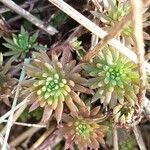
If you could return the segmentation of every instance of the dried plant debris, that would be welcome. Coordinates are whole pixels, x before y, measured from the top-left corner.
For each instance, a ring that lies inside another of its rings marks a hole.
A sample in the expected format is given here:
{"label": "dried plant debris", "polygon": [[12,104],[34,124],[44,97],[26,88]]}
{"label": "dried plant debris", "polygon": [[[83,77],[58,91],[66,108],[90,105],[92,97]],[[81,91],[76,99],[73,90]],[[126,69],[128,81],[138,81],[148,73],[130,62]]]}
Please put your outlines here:
{"label": "dried plant debris", "polygon": [[[131,10],[130,2],[127,0],[120,1],[116,0],[111,0],[113,1],[103,1],[104,5],[104,10],[103,12],[99,12],[91,11],[92,14],[97,18],[101,20],[104,24],[104,29],[108,30],[109,31],[111,27],[112,27],[120,21],[124,16],[128,15]],[[124,38],[125,40],[133,44],[134,42],[133,28],[131,22],[129,21],[122,29],[122,30],[118,36],[118,37],[120,36]],[[149,12],[145,12],[143,16],[143,26],[145,27],[150,26],[147,23],[149,19],[150,14]],[[149,34],[148,34],[145,32],[143,32],[144,36],[145,39],[149,39]],[[142,10],[145,11],[147,10]]]}
{"label": "dried plant debris", "polygon": [[[123,2],[121,1],[117,2],[117,0],[112,0],[114,1],[108,1],[108,2],[106,5],[104,1],[105,7],[105,8],[104,12],[98,13],[100,12],[93,12],[93,11],[91,12],[94,16],[98,18],[103,22],[109,27],[114,26],[117,22],[121,21],[121,19],[129,13],[130,9],[129,1],[125,1]],[[123,29],[121,33],[122,36],[124,37],[128,37],[128,38],[132,36],[132,28],[131,23],[128,23]]]}
{"label": "dried plant debris", "polygon": [[113,112],[114,122],[123,126],[123,125],[130,124],[131,124],[133,120],[134,112],[135,108],[134,107],[130,105],[125,103],[126,104],[121,105],[123,104],[118,104],[113,110]]}
{"label": "dried plant debris", "polygon": [[[139,149],[141,140],[143,146],[146,145],[149,150],[149,138],[148,134],[149,124],[149,114],[148,114],[150,90],[149,57],[149,29],[150,9],[144,5],[143,10],[143,31],[146,56],[145,55],[147,76],[146,81],[146,99],[147,103],[144,102],[144,109],[142,110],[139,102],[140,94],[144,90],[140,90],[140,84],[144,79],[140,78],[139,64],[132,61],[125,50],[123,54],[113,47],[126,50],[130,49],[136,51],[136,40],[133,32],[135,27],[132,24],[132,8],[129,0],[94,0],[90,1],[84,0],[64,0],[66,1],[56,0],[43,1],[35,0],[30,0],[21,2],[21,8],[18,4],[19,0],[14,1],[18,6],[16,10],[23,8],[31,13],[38,18],[39,25],[35,26],[20,15],[11,11],[13,6],[8,9],[3,4],[3,2],[10,5],[12,0],[3,1],[0,8],[0,38],[1,42],[0,65],[0,116],[2,116],[0,128],[5,138],[5,130],[8,124],[7,118],[12,115],[10,110],[13,105],[13,100],[17,100],[12,123],[12,129],[6,142],[9,143],[10,149],[37,149],[41,150],[45,149],[58,150],[64,149],[77,150],[99,149],[106,150],[113,150],[117,144],[120,150],[135,150]],[[98,39],[97,44],[92,50],[91,46],[93,41],[93,34],[97,32],[97,35],[109,34],[103,39]],[[45,31],[50,29],[49,24],[58,30],[57,34],[52,35]],[[112,41],[109,41],[113,31],[117,34]],[[75,12],[68,5],[76,9],[81,15],[74,15]],[[0,150],[3,145],[3,138],[0,137]],[[88,19],[94,22],[97,27],[89,23]],[[139,130],[135,130],[138,124],[140,126]],[[86,55],[89,58],[85,63]],[[137,57],[133,54],[133,60]],[[62,9],[58,9],[54,5],[55,5]],[[78,24],[78,21],[82,23],[82,25]],[[38,28],[42,22],[42,27]],[[145,139],[143,144],[142,137]],[[140,134],[140,128],[143,132]],[[100,32],[103,30],[107,32]],[[86,18],[82,17],[83,14]]]}
{"label": "dried plant debris", "polygon": [[0,101],[3,101],[6,105],[10,106],[10,100],[9,102],[10,97],[14,94],[12,92],[15,87],[16,83],[17,83],[17,79],[13,78],[10,73],[9,71],[10,71],[11,64],[12,60],[10,58],[9,62],[8,60],[4,66],[3,60],[3,56],[1,52],[0,54]]}

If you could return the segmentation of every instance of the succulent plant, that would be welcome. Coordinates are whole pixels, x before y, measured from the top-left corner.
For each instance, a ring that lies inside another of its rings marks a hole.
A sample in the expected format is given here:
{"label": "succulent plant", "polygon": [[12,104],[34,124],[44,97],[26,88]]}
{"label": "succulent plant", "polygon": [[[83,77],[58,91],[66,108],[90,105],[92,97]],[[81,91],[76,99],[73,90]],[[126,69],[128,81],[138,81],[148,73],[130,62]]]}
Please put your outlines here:
{"label": "succulent plant", "polygon": [[94,58],[92,63],[84,65],[84,69],[89,75],[89,76],[93,77],[88,80],[88,86],[92,89],[98,89],[94,96],[93,96],[92,100],[95,101],[100,98],[101,99],[101,103],[109,104],[110,101],[112,96],[116,98],[122,104],[126,101],[131,102],[129,103],[133,106],[134,105],[136,100],[137,100],[137,96],[136,95],[138,91],[139,77],[137,70],[137,65],[135,64],[126,57],[122,55],[117,51],[113,48],[108,46],[109,47],[104,48],[99,54],[99,55]]}
{"label": "succulent plant", "polygon": [[100,146],[100,144],[103,145],[105,144],[104,137],[107,130],[107,126],[100,124],[99,124],[94,120],[98,120],[96,119],[99,115],[102,117],[99,112],[99,107],[97,107],[90,111],[90,109],[85,107],[82,107],[79,111],[79,112],[78,116],[72,114],[70,115],[64,114],[63,121],[64,122],[62,125],[59,130],[59,134],[63,135],[63,136],[65,139],[65,149],[67,149],[71,148],[75,143],[78,147],[78,149],[83,150],[88,148],[88,147],[92,149],[98,149]]}
{"label": "succulent plant", "polygon": [[11,76],[10,71],[9,73],[11,64],[12,61],[10,59],[4,66],[3,63],[3,56],[1,52],[0,54],[0,101],[3,101],[6,105],[10,106],[9,98],[12,96],[12,91],[14,87],[17,82],[17,79],[16,79],[12,77]]}
{"label": "succulent plant", "polygon": [[120,146],[120,150],[138,150],[137,145],[136,139],[135,139],[133,135],[130,135],[130,137],[128,137],[128,139],[123,142],[122,142],[118,145],[120,145],[119,148]]}
{"label": "succulent plant", "polygon": [[47,120],[49,119],[54,109],[55,111],[55,116],[57,120],[58,124],[61,119],[63,108],[64,102],[65,102],[70,110],[77,113],[78,110],[76,105],[74,104],[76,103],[82,106],[84,105],[83,101],[79,98],[78,94],[74,91],[86,92],[87,88],[86,88],[81,85],[88,81],[87,80],[81,77],[79,73],[77,72],[80,70],[81,66],[75,66],[77,62],[73,60],[63,66],[62,66],[61,62],[58,61],[58,59],[57,55],[53,53],[52,56],[52,60],[50,60],[48,56],[44,51],[39,51],[41,52],[34,52],[33,55],[34,58],[31,64],[32,65],[26,65],[25,69],[26,67],[28,77],[32,77],[31,79],[27,80],[28,86],[27,90],[30,89],[30,92],[34,99],[35,100],[30,108],[30,111],[35,109],[40,106],[45,108],[44,109],[43,120]]}
{"label": "succulent plant", "polygon": [[57,11],[53,16],[50,22],[51,25],[57,28],[59,28],[63,25],[64,25],[66,21],[68,18],[68,17],[65,13],[61,11]]}
{"label": "succulent plant", "polygon": [[86,53],[86,52],[81,44],[82,44],[82,41],[79,41],[76,36],[75,39],[74,37],[70,43],[71,46],[76,53],[79,59],[82,59],[83,57]]}
{"label": "succulent plant", "polygon": [[37,32],[31,36],[29,34],[27,30],[26,32],[22,25],[21,28],[21,33],[17,35],[13,34],[12,33],[12,38],[14,39],[4,38],[7,43],[3,43],[3,45],[11,50],[11,51],[4,53],[4,56],[14,56],[16,58],[20,57],[21,58],[25,58],[27,53],[28,53],[30,49],[40,50],[43,49],[43,50],[47,48],[42,45],[37,43],[36,41],[38,36],[38,32]]}
{"label": "succulent plant", "polygon": [[[118,0],[110,0],[108,1],[103,1],[105,8],[105,10],[104,11],[99,13],[100,12],[91,11],[92,14],[103,22],[104,22],[106,28],[109,30],[108,27],[112,27],[113,26],[120,21],[125,16],[130,12],[130,8],[131,8],[128,0],[122,0],[124,1]],[[123,28],[120,34],[119,33],[119,37],[120,35],[133,44],[133,28],[131,23],[129,21]],[[149,26],[149,22],[148,24],[147,21],[150,15],[149,13],[145,13],[144,15],[143,13],[143,26],[145,27]],[[148,40],[150,39],[149,36],[146,32],[143,32],[144,36],[144,39]]]}
{"label": "succulent plant", "polygon": [[[125,2],[114,0],[110,1],[108,1],[108,3],[106,7],[106,11],[101,13],[93,12],[92,12],[94,16],[95,16],[101,19],[101,21],[105,23],[106,25],[110,26],[114,26],[117,22],[121,21],[122,18],[128,14],[130,10],[130,6],[128,1],[123,1]],[[132,27],[130,23],[126,24],[128,25],[125,25],[121,33],[122,36],[125,37],[130,37],[132,34]]]}
{"label": "succulent plant", "polygon": [[131,124],[133,120],[134,110],[136,109],[129,104],[124,103],[126,104],[121,105],[123,104],[118,104],[113,110],[114,123],[115,122],[117,124],[123,125],[130,124]]}

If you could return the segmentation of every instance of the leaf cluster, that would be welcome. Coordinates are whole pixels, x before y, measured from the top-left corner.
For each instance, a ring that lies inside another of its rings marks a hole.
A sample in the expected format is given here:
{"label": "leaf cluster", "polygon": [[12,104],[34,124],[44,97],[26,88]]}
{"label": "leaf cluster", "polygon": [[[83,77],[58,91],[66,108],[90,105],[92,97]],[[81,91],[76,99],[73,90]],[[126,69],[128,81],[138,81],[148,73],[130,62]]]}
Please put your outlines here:
{"label": "leaf cluster", "polygon": [[3,43],[4,46],[10,49],[10,51],[4,53],[4,56],[12,56],[16,58],[23,58],[21,59],[25,58],[29,51],[29,50],[33,49],[38,50],[43,50],[41,49],[45,50],[47,48],[41,44],[40,45],[37,41],[36,43],[39,33],[39,32],[34,33],[31,37],[28,32],[28,31],[25,30],[23,26],[21,26],[21,31],[18,35],[14,34],[12,34],[12,39],[8,38],[4,38],[7,43]]}

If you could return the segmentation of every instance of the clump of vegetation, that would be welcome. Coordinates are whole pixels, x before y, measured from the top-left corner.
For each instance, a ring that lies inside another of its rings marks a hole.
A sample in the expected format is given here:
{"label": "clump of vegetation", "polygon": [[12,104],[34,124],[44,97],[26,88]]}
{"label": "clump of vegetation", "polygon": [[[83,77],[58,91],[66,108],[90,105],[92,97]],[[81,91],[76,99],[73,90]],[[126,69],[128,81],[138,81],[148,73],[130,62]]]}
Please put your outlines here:
{"label": "clump of vegetation", "polygon": [[7,43],[3,43],[4,46],[10,49],[10,51],[9,52],[5,52],[4,55],[5,56],[12,56],[16,58],[23,58],[21,59],[25,58],[29,51],[29,50],[33,49],[38,50],[43,50],[41,49],[45,50],[47,48],[43,46],[44,45],[38,43],[37,40],[39,33],[37,32],[31,36],[29,35],[28,31],[25,30],[23,26],[21,26],[21,31],[17,36],[16,34],[12,34],[12,39],[6,38],[4,38]]}
{"label": "clump of vegetation", "polygon": [[[103,12],[99,12],[91,11],[92,14],[97,18],[101,20],[104,24],[104,29],[108,29],[108,31],[113,27],[119,22],[121,21],[123,17],[127,16],[131,10],[130,2],[126,0],[121,1],[115,0],[110,0],[112,1],[103,2],[105,7],[105,8]],[[126,40],[124,41],[127,41],[133,44],[134,44],[134,40],[133,31],[132,23],[129,21],[122,29],[120,33],[116,36],[120,37],[120,36]],[[143,26],[146,27],[148,26],[147,22],[149,18],[150,14],[149,13],[145,13],[144,15],[143,13]],[[144,37],[145,39],[149,39],[149,34],[148,34],[144,31],[143,30]]]}
{"label": "clump of vegetation", "polygon": [[11,96],[13,95],[12,91],[15,86],[17,82],[17,79],[13,78],[10,72],[10,68],[11,66],[12,60],[7,61],[7,62],[4,66],[3,61],[3,56],[1,52],[0,54],[0,101],[3,101],[6,105],[10,106],[10,101],[9,101]]}
{"label": "clump of vegetation", "polygon": [[86,52],[83,47],[82,45],[82,41],[78,40],[76,36],[75,39],[74,37],[70,43],[71,46],[76,53],[80,61],[82,58],[83,58],[86,53]]}
{"label": "clump of vegetation", "polygon": [[29,86],[28,87],[33,95],[35,96],[35,100],[32,105],[30,109],[31,110],[33,110],[40,106],[45,108],[45,112],[44,115],[48,115],[49,116],[44,116],[44,120],[48,120],[52,113],[54,109],[55,111],[55,116],[57,120],[58,124],[60,122],[62,115],[63,111],[64,103],[65,102],[70,110],[76,113],[77,113],[78,109],[75,104],[76,103],[82,106],[84,105],[84,104],[75,91],[79,91],[83,89],[82,84],[84,84],[87,80],[81,77],[79,73],[77,73],[77,66],[75,67],[76,62],[74,60],[69,63],[65,64],[65,66],[61,66],[63,65],[58,61],[58,58],[56,54],[52,54],[52,60],[50,60],[48,56],[45,52],[42,51],[38,53],[36,52],[33,53],[34,58],[31,64],[32,65],[26,65],[27,75],[32,78],[31,79],[27,81]]}
{"label": "clump of vegetation", "polygon": [[135,138],[131,135],[127,140],[121,143],[120,144],[120,150],[137,150],[136,143],[137,145]]}
{"label": "clump of vegetation", "polygon": [[100,120],[99,116],[100,117],[99,111],[99,107],[97,107],[92,110],[89,108],[82,107],[79,112],[78,116],[72,115],[74,114],[68,115],[66,114],[63,120],[64,123],[60,129],[59,133],[63,135],[66,141],[65,148],[66,149],[71,148],[75,143],[78,147],[78,149],[87,149],[88,147],[92,149],[96,149],[100,148],[100,146],[99,144],[105,145],[104,137],[107,130],[107,126],[100,124],[99,124],[96,122],[97,118]]}
{"label": "clump of vegetation", "polygon": [[[121,21],[122,18],[128,14],[130,10],[130,6],[128,1],[122,2],[121,1],[117,2],[117,0],[112,0],[114,1],[108,1],[108,5],[106,7],[106,11],[102,13],[94,12],[92,12],[94,16],[98,17],[103,22],[109,27],[114,26],[117,22]],[[121,34],[121,36],[128,38],[131,38],[133,29],[131,25],[131,23],[129,23],[123,27]]]}
{"label": "clump of vegetation", "polygon": [[131,124],[133,119],[132,116],[133,118],[135,108],[131,106],[130,105],[125,103],[126,104],[118,104],[113,110],[113,112],[114,122],[122,125]]}
{"label": "clump of vegetation", "polygon": [[97,89],[97,93],[93,96],[92,101],[97,101],[95,100],[100,99],[101,103],[106,103],[104,104],[108,105],[111,99],[112,95],[116,94],[115,95],[119,102],[119,103],[123,104],[125,102],[123,101],[128,101],[133,107],[138,96],[136,96],[136,95],[138,91],[138,87],[139,79],[137,69],[136,71],[137,66],[126,57],[121,55],[118,51],[111,47],[107,47],[101,51],[99,55],[94,58],[92,63],[84,65],[84,70],[88,73],[91,78],[88,81],[88,86],[93,89]]}
{"label": "clump of vegetation", "polygon": [[[149,98],[150,80],[150,74],[146,80],[141,68],[144,63],[144,57],[140,53],[137,37],[133,28],[135,25],[132,16],[123,27],[118,27],[118,23],[128,14],[132,15],[137,12],[131,12],[133,6],[126,0],[121,0],[89,1],[85,0],[79,1],[65,1],[59,4],[59,0],[54,4],[63,9],[62,3],[66,9],[66,13],[53,6],[54,2],[49,6],[47,2],[37,0],[32,2],[26,0],[22,7],[32,12],[31,16],[27,12],[27,20],[29,16],[34,19],[30,23],[21,17],[14,17],[15,14],[6,9],[0,20],[0,36],[2,51],[0,54],[0,114],[0,129],[4,136],[6,130],[6,136],[0,138],[0,150],[3,146],[3,140],[5,145],[10,144],[10,149],[50,149],[55,150],[59,149],[84,150],[92,149],[96,150],[101,149],[111,149],[130,150],[136,150],[138,145],[135,141],[140,129],[135,128],[140,121],[140,126],[147,124],[148,120],[147,114],[149,106],[145,106],[145,101]],[[141,28],[141,36],[143,31],[144,35],[149,39],[148,31],[149,21],[149,13],[143,14],[143,29]],[[88,18],[86,19],[74,16],[75,22],[66,14],[74,14],[73,9],[67,9],[68,5],[65,5],[66,2]],[[130,51],[126,48],[132,49],[136,53],[139,49],[138,58],[133,54],[133,60],[139,60],[139,62],[133,62],[126,52],[121,53],[121,48]],[[20,126],[10,133],[9,129],[13,125],[18,125]],[[149,53],[149,41],[145,41],[146,52]],[[147,83],[146,87],[147,93],[146,92],[147,99],[143,96],[145,93],[144,84],[145,79]],[[94,25],[88,23],[87,19],[91,19],[90,20],[97,25],[94,30]],[[131,137],[133,128],[136,138]],[[148,61],[145,67],[149,73]],[[20,32],[16,33],[19,26],[21,28]],[[1,2],[8,4],[11,0]],[[82,26],[76,23],[82,21]],[[123,129],[128,132],[119,132]],[[26,13],[20,16],[26,17]],[[120,53],[116,48],[120,47]],[[103,29],[97,30],[98,26]],[[20,9],[18,5],[15,10]],[[115,39],[111,40],[113,34]],[[101,40],[98,36],[105,38]],[[88,32],[93,30],[93,34]],[[89,16],[90,12],[94,15]],[[146,11],[146,7],[142,12]],[[87,27],[88,31],[83,27]],[[104,35],[108,32],[108,36]],[[18,0],[13,1],[18,3]],[[39,18],[34,18],[33,15]],[[94,35],[97,31],[99,33]],[[146,110],[143,114],[144,108]],[[138,139],[138,142],[142,139]],[[142,138],[142,136],[137,137]]]}

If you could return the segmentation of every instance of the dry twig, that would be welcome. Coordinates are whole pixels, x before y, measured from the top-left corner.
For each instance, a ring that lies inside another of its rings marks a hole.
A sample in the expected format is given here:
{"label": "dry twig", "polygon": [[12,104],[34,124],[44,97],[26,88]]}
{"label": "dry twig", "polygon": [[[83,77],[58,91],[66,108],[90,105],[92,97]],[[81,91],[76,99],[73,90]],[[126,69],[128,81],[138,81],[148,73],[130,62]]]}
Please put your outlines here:
{"label": "dry twig", "polygon": [[133,128],[132,128],[136,138],[137,142],[139,146],[140,150],[146,150],[146,147],[144,141],[142,137],[142,135],[138,126],[133,126]]}
{"label": "dry twig", "polygon": [[[27,106],[27,105],[24,105],[17,110],[16,113],[13,115],[13,119],[11,123],[12,123],[12,126],[14,122],[17,120],[23,112]],[[1,134],[3,134],[3,135],[9,131],[7,131],[7,125],[2,129]],[[9,123],[9,119],[8,119],[7,124]],[[10,112],[10,116],[11,116],[11,112]],[[10,110],[10,111],[12,111]],[[4,120],[3,121],[4,122]]]}
{"label": "dry twig", "polygon": [[[28,99],[30,96],[31,95],[28,96],[14,108],[14,112],[20,108],[24,105],[27,105]],[[9,118],[9,116],[11,112],[12,111],[8,111],[8,112],[4,114],[4,115],[0,117],[0,123],[2,123],[8,116]]]}
{"label": "dry twig", "polygon": [[[10,114],[6,128],[6,132],[4,142],[2,148],[2,150],[6,150],[8,138],[9,138],[10,131],[12,126],[13,122],[14,109],[16,106],[19,94],[21,84],[24,79],[25,75],[25,71],[24,68],[23,68],[20,76],[18,85],[17,86],[15,95],[11,109]],[[25,58],[24,63],[29,63],[30,59],[26,59]]]}
{"label": "dry twig", "polygon": [[50,25],[46,27],[44,24],[44,22],[43,22],[31,14],[27,11],[22,8],[16,4],[11,0],[0,0],[0,2],[1,2],[6,6],[20,15],[25,18],[30,22],[32,23],[39,28],[51,35],[53,35],[58,32],[54,27],[50,26]]}
{"label": "dry twig", "polygon": [[101,11],[102,9],[101,4],[100,6],[99,0],[92,0],[92,1],[95,6],[96,8],[97,6],[97,9]]}
{"label": "dry twig", "polygon": [[124,25],[129,21],[131,17],[131,13],[128,14],[128,15],[124,17],[121,21],[114,25],[108,34],[94,47],[93,50],[88,52],[83,59],[83,62],[87,62],[92,58],[95,56],[96,56],[96,54],[106,46],[108,42],[116,36],[121,30]]}
{"label": "dry twig", "polygon": [[144,57],[145,51],[144,47],[143,32],[143,26],[142,21],[143,23],[142,19],[143,21],[142,14],[143,6],[144,6],[142,1],[140,0],[135,0],[137,1],[131,0],[132,12],[132,19],[134,30],[135,39],[136,43],[135,42],[136,47],[136,51],[138,62],[138,69],[140,78],[139,89],[138,102],[141,109],[141,113],[144,105],[144,104],[146,89],[146,77],[145,62]]}
{"label": "dry twig", "polygon": [[[101,38],[104,38],[107,34],[107,32],[103,30],[92,22],[80,13],[66,3],[62,0],[47,0],[50,2],[67,14],[72,18],[78,22],[90,31],[96,35]],[[118,50],[123,54],[136,63],[137,63],[137,57],[135,53],[126,47],[119,41],[113,38],[113,39],[108,42],[108,44],[109,44],[114,47]],[[146,68],[149,73],[150,71],[150,65],[146,62],[145,61],[146,65]]]}
{"label": "dry twig", "polygon": [[[46,126],[47,125],[34,124],[27,123],[19,122],[13,122],[14,125],[24,126],[29,127],[41,128],[45,128]],[[3,122],[8,122],[8,120],[3,120]]]}
{"label": "dry twig", "polygon": [[[93,34],[92,33],[91,41],[91,45],[90,50],[94,50],[92,49],[98,44],[99,38],[97,35]],[[99,7],[101,6],[95,4],[97,4],[98,3],[99,4],[97,1],[98,0],[93,0],[93,2],[95,6],[95,10],[93,11],[98,12],[98,9],[101,9]],[[99,23],[101,21],[94,16],[93,19],[94,23],[98,25]],[[94,3],[95,1],[96,3]],[[97,8],[97,6],[98,6],[98,7]]]}
{"label": "dry twig", "polygon": [[41,128],[31,128],[21,134],[12,141],[9,143],[9,145],[14,147],[18,145],[27,138],[32,136],[35,132],[39,131]]}
{"label": "dry twig", "polygon": [[51,128],[42,135],[31,147],[29,150],[37,149],[44,141],[55,129],[56,127],[56,125],[52,125]]}
{"label": "dry twig", "polygon": [[118,139],[117,129],[114,125],[113,130],[113,144],[114,150],[119,150]]}

